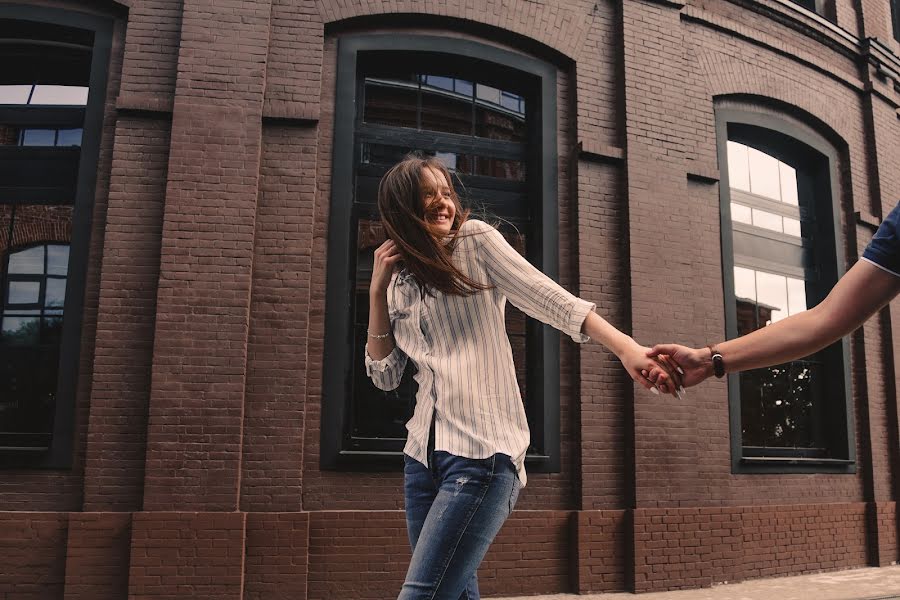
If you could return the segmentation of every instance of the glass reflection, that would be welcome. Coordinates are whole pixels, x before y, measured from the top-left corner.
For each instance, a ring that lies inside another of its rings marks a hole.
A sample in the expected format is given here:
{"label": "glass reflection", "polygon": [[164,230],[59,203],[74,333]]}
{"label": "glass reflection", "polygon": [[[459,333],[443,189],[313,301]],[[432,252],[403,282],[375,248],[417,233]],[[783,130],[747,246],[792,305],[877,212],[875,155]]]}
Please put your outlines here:
{"label": "glass reflection", "polygon": [[778,321],[786,317],[803,311],[808,308],[806,297],[806,282],[802,279],[736,266],[734,270],[734,276],[739,335],[743,335]]}
{"label": "glass reflection", "polygon": [[434,131],[521,142],[525,141],[525,99],[518,94],[491,86],[462,79],[432,74],[421,74],[402,78],[385,78],[369,77],[365,79],[365,99],[362,116],[365,122]]}
{"label": "glass reflection", "polygon": [[755,194],[778,200],[781,198],[780,189],[780,179],[777,159],[753,148],[748,148],[748,152],[750,176],[750,191]]}
{"label": "glass reflection", "polygon": [[44,444],[51,431],[56,394],[68,264],[68,241],[71,235],[72,206],[4,205],[0,207],[0,254],[2,258],[3,304],[0,319],[0,419],[5,433],[30,436],[25,444]]}
{"label": "glass reflection", "polygon": [[750,177],[748,157],[748,147],[733,141],[727,141],[727,157],[729,181],[730,188],[750,192]]}

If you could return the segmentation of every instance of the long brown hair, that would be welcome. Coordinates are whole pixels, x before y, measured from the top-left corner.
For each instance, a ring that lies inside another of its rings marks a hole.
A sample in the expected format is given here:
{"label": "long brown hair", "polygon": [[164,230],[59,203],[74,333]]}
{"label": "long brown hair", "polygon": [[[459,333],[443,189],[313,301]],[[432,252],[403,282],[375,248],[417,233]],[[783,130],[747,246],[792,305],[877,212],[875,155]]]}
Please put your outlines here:
{"label": "long brown hair", "polygon": [[[386,232],[398,246],[407,270],[412,274],[427,293],[438,290],[447,295],[470,295],[490,287],[471,279],[452,263],[451,257],[460,228],[468,217],[469,211],[462,207],[452,183],[449,171],[439,159],[409,155],[389,170],[381,180],[378,190],[378,206]],[[451,198],[455,208],[454,221],[449,235],[440,231],[426,219],[426,215],[437,209],[439,202],[435,201],[431,206],[425,206],[422,195],[422,173],[427,167],[442,173],[449,185]]]}

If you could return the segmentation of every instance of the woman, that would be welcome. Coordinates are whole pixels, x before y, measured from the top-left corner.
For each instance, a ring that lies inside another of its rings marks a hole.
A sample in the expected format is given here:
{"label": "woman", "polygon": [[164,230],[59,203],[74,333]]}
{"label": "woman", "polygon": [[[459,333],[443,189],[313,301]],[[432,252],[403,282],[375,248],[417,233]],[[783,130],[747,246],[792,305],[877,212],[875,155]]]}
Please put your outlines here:
{"label": "woman", "polygon": [[[405,508],[413,555],[399,599],[479,599],[476,570],[526,482],[524,458],[531,437],[516,380],[511,349],[505,330],[504,309],[507,298],[524,312],[570,335],[577,343],[594,339],[614,351],[635,381],[659,394],[641,374],[659,364],[645,355],[648,351],[593,312],[594,305],[571,295],[521,257],[495,229],[481,221],[467,219],[450,181],[450,174],[439,160],[408,157],[388,171],[378,189],[378,205],[389,239],[376,250],[370,290],[370,318],[365,360],[367,372],[377,387],[388,391],[398,386],[408,359],[414,361],[418,386],[416,409],[407,425],[408,439],[405,449]],[[672,373],[664,373],[655,382],[665,392],[680,386]]]}

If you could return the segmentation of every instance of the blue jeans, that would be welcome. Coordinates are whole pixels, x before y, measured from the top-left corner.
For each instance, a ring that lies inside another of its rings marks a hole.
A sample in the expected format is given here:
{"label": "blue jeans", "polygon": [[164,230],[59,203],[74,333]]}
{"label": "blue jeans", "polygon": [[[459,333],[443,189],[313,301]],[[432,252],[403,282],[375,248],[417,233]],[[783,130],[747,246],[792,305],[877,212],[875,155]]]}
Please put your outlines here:
{"label": "blue jeans", "polygon": [[515,505],[521,485],[514,466],[506,454],[497,454],[485,459],[472,459],[455,456],[443,451],[434,451],[430,468],[405,455],[404,481],[407,526],[413,556],[398,600],[479,600],[476,571],[493,540]]}

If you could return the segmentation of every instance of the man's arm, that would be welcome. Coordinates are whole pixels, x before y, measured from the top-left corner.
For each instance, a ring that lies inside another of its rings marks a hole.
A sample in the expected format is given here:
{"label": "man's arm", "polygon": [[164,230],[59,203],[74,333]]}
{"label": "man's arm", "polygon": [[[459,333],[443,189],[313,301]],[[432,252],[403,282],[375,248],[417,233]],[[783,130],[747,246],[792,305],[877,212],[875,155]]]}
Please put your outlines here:
{"label": "man's arm", "polygon": [[[900,278],[861,259],[838,282],[826,298],[814,308],[798,313],[752,333],[715,345],[722,357],[726,372],[736,372],[784,363],[807,356],[833,343],[856,329],[900,292]],[[661,344],[653,347],[647,356],[670,355],[685,372],[684,386],[692,386],[713,374],[710,349],[694,349],[674,344]],[[655,370],[648,375],[652,382],[657,374]]]}

